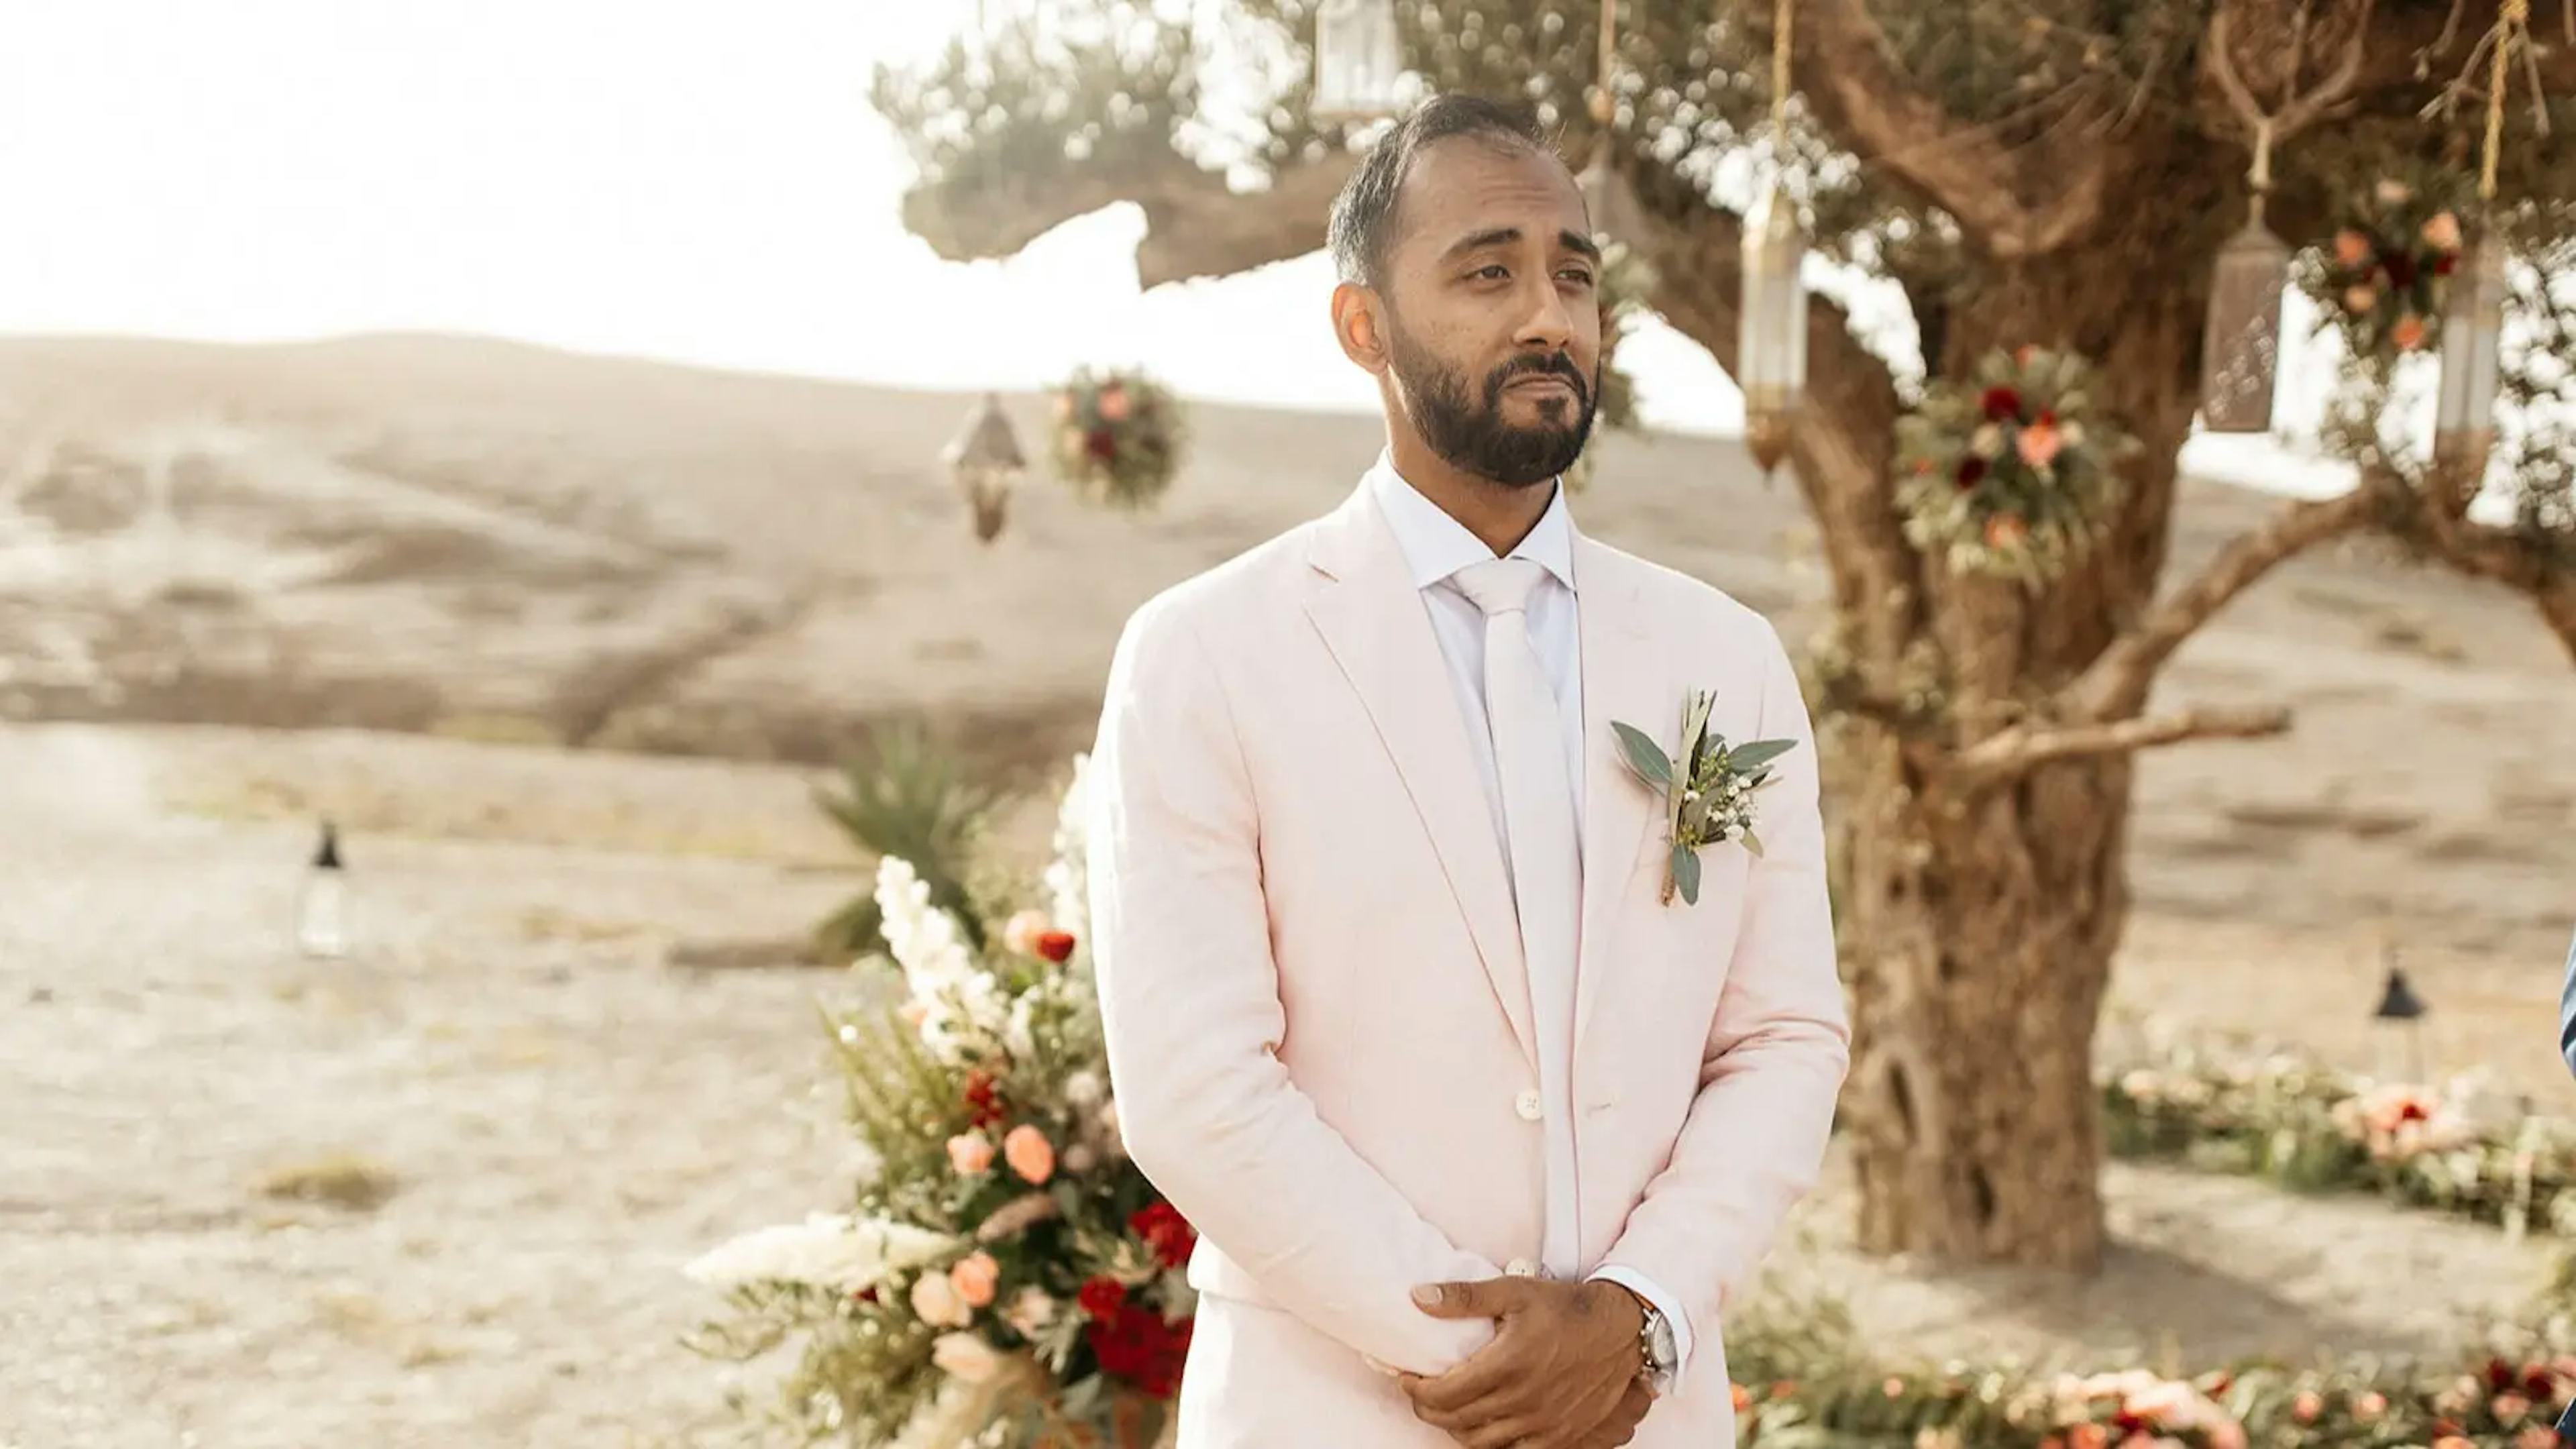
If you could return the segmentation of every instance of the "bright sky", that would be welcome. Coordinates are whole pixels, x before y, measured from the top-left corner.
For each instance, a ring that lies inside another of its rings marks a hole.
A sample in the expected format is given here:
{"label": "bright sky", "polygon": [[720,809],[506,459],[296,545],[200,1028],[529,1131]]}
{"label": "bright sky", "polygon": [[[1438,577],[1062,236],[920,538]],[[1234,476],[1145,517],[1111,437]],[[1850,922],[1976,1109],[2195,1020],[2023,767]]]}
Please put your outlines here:
{"label": "bright sky", "polygon": [[[1124,206],[1065,226],[1008,263],[944,264],[901,229],[895,213],[909,162],[864,98],[875,61],[930,52],[973,16],[973,0],[735,0],[678,4],[616,0],[83,0],[13,8],[0,64],[0,330],[271,340],[393,329],[489,333],[589,351],[933,387],[1045,385],[1084,362],[1145,363],[1189,394],[1291,405],[1373,409],[1374,393],[1334,348],[1323,315],[1331,275],[1320,257],[1140,296],[1130,260],[1142,215]],[[1650,424],[1692,432],[1739,425],[1739,397],[1701,350],[1657,325],[1623,348]]]}

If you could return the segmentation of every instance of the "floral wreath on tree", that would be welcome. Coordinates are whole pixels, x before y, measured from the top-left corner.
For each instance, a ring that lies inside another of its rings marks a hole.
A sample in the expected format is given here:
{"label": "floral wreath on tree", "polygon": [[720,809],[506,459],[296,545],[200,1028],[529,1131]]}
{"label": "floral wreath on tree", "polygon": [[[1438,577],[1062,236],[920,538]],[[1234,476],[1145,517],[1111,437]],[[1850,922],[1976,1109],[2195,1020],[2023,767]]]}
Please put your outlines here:
{"label": "floral wreath on tree", "polygon": [[2450,280],[2459,263],[2464,233],[2457,211],[2409,181],[2383,178],[2350,212],[2327,246],[2322,266],[2311,272],[2311,289],[2344,332],[2351,351],[2360,359],[2388,360],[2422,351],[2437,341]]}
{"label": "floral wreath on tree", "polygon": [[1186,434],[1178,398],[1138,370],[1095,371],[1085,367],[1057,390],[1055,406],[1057,428],[1052,457],[1057,474],[1085,500],[1141,509],[1160,500],[1178,470]]}
{"label": "floral wreath on tree", "polygon": [[1989,355],[1970,383],[1934,382],[1920,407],[1898,422],[1899,497],[1909,539],[1921,550],[1942,550],[1955,570],[2036,582],[2053,577],[2092,546],[2123,487],[2115,466],[2136,447],[2134,439],[2090,409],[2090,367],[2073,355],[2028,347]]}

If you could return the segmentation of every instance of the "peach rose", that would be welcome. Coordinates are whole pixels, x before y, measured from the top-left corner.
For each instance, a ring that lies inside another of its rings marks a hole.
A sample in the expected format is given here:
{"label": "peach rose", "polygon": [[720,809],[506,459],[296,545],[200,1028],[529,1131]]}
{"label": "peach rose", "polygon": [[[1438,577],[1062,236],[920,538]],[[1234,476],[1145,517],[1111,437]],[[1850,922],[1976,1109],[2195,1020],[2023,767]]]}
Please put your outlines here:
{"label": "peach rose", "polygon": [[952,1137],[947,1144],[952,1167],[960,1174],[970,1176],[982,1174],[990,1169],[994,1158],[993,1145],[980,1133],[970,1132]]}
{"label": "peach rose", "polygon": [[1032,956],[1036,954],[1038,938],[1050,929],[1050,923],[1044,912],[1033,909],[1024,909],[1011,917],[1004,927],[1003,940],[1005,947],[1014,954]]}
{"label": "peach rose", "polygon": [[1124,421],[1132,415],[1133,408],[1132,399],[1123,386],[1113,383],[1103,388],[1098,397],[1097,404],[1099,414],[1103,421],[1113,424]]}
{"label": "peach rose", "polygon": [[2106,1449],[2109,1437],[2106,1429],[2098,1423],[2086,1422],[2072,1426],[2068,1432],[2069,1449]]}
{"label": "peach rose", "polygon": [[2323,1412],[2323,1401],[2320,1395],[2313,1391],[2302,1391],[2294,1398],[2292,1412],[2294,1419],[2301,1424],[2313,1423]]}
{"label": "peach rose", "polygon": [[2358,315],[2371,311],[2377,304],[2377,293],[2374,287],[2367,285],[2356,285],[2347,289],[2343,296],[2343,304],[2348,312]]}
{"label": "peach rose", "polygon": [[978,1252],[956,1262],[949,1271],[949,1281],[961,1301],[972,1309],[989,1306],[994,1300],[998,1290],[999,1264],[989,1254]]}
{"label": "peach rose", "polygon": [[2025,464],[2034,469],[2045,469],[2054,461],[2064,446],[2063,435],[2053,423],[2036,423],[2021,430],[2016,440],[2017,452]]}
{"label": "peach rose", "polygon": [[2354,1400],[2353,1411],[2356,1418],[2363,1422],[2373,1422],[2384,1413],[2387,1407],[2387,1401],[2384,1395],[2376,1391],[2366,1391]]}
{"label": "peach rose", "polygon": [[2029,535],[2028,523],[2016,514],[2004,513],[1989,518],[1984,529],[1984,541],[1988,547],[2001,551],[2009,551],[2017,549],[2027,542]]}
{"label": "peach rose", "polygon": [[2423,237],[2427,243],[2445,252],[2458,251],[2463,239],[2460,223],[2454,213],[2446,211],[2437,214],[2426,222],[2422,230]]}
{"label": "peach rose", "polygon": [[1001,1366],[1000,1355],[978,1335],[960,1332],[943,1335],[934,1341],[932,1359],[934,1365],[954,1378],[969,1384],[982,1384],[992,1379]]}
{"label": "peach rose", "polygon": [[958,1295],[948,1275],[933,1271],[924,1273],[913,1285],[909,1296],[912,1309],[925,1325],[941,1328],[962,1328],[972,1322],[972,1311]]}
{"label": "peach rose", "polygon": [[2528,1413],[2532,1406],[2529,1399],[2517,1393],[2509,1391],[2495,1397],[2491,1404],[2491,1411],[2502,1427],[2511,1427]]}
{"label": "peach rose", "polygon": [[2338,233],[2334,241],[2334,251],[2337,262],[2346,268],[2357,268],[2369,261],[2373,253],[2371,243],[2366,236],[2356,230],[2346,229]]}
{"label": "peach rose", "polygon": [[2415,314],[2407,312],[2392,326],[2391,338],[2401,350],[2411,351],[2420,348],[2426,338],[2427,330],[2424,320]]}
{"label": "peach rose", "polygon": [[1032,1185],[1044,1185],[1054,1173],[1056,1162],[1054,1149],[1044,1133],[1034,1125],[1024,1124],[1011,1130],[1004,1139],[1003,1156],[1012,1170]]}

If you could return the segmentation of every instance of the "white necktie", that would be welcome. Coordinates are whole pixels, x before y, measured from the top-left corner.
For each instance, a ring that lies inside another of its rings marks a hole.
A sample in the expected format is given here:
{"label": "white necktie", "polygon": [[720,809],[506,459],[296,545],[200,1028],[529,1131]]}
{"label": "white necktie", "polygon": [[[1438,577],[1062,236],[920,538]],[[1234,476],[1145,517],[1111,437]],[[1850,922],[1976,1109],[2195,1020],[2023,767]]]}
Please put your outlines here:
{"label": "white necktie", "polygon": [[[1581,865],[1559,708],[1527,629],[1526,609],[1532,593],[1546,576],[1542,564],[1512,557],[1474,564],[1453,575],[1458,586],[1485,616],[1484,682],[1488,718],[1504,803],[1508,850],[1533,1009],[1549,1181],[1574,1183],[1572,1128],[1560,1119],[1572,1100],[1568,1084],[1574,978],[1578,950]],[[1578,1225],[1550,1214],[1544,1230],[1543,1259],[1550,1272],[1563,1278],[1576,1272],[1580,1254]]]}

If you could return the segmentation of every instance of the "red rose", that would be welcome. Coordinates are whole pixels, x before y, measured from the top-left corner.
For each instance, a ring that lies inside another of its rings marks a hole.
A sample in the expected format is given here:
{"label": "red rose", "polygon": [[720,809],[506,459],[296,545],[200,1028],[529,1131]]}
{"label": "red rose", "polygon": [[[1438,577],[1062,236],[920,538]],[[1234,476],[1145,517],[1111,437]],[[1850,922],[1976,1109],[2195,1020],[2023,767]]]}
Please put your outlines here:
{"label": "red rose", "polygon": [[1061,930],[1051,929],[1038,934],[1034,943],[1036,953],[1052,963],[1061,964],[1068,960],[1075,948],[1076,939],[1072,933]]}
{"label": "red rose", "polygon": [[874,1304],[878,1302],[880,1297],[878,1287],[871,1285],[858,1290],[852,1295],[855,1300],[863,1303]]}
{"label": "red rose", "polygon": [[2555,1377],[2545,1365],[2531,1364],[2523,1368],[2522,1386],[2525,1396],[2542,1403],[2554,1402],[2556,1393]]}
{"label": "red rose", "polygon": [[2434,267],[2435,275],[2442,277],[2452,276],[2456,268],[2456,257],[2452,255],[2444,255],[2437,260]]}
{"label": "red rose", "polygon": [[2141,1433],[2149,1427],[2147,1421],[2139,1415],[2123,1410],[2115,1415],[2113,1423],[2123,1436]]}
{"label": "red rose", "polygon": [[1106,1321],[1117,1316],[1126,1302],[1126,1287],[1114,1279],[1103,1276],[1096,1276],[1086,1281],[1078,1293],[1078,1303],[1088,1317],[1096,1321]]}
{"label": "red rose", "polygon": [[1132,1215],[1128,1224],[1131,1231],[1155,1251],[1162,1264],[1169,1269],[1186,1266],[1196,1241],[1195,1231],[1183,1216],[1167,1202],[1158,1201]]}
{"label": "red rose", "polygon": [[2486,1369],[2486,1377],[2491,1390],[2500,1393],[2515,1386],[2518,1376],[2515,1367],[2499,1356],[2491,1359]]}
{"label": "red rose", "polygon": [[979,1128],[988,1127],[1000,1121],[1006,1115],[1001,1106],[996,1082],[991,1075],[979,1069],[970,1071],[966,1079],[963,1091],[964,1100],[972,1112],[973,1125]]}
{"label": "red rose", "polygon": [[2392,250],[2382,252],[2379,258],[2382,269],[2387,273],[2393,285],[2399,288],[2409,287],[2417,280],[2419,269],[2415,258],[2406,253]]}
{"label": "red rose", "polygon": [[1963,492],[1975,487],[1987,474],[1988,464],[1984,458],[1971,454],[1962,459],[1956,473],[1957,487]]}
{"label": "red rose", "polygon": [[1178,1389],[1192,1333],[1192,1319],[1168,1325],[1152,1310],[1133,1304],[1122,1307],[1113,1320],[1093,1322],[1084,1332],[1103,1373],[1132,1382],[1152,1398],[1168,1400]]}
{"label": "red rose", "polygon": [[1089,456],[1103,462],[1114,462],[1117,450],[1115,436],[1106,429],[1094,429],[1085,438],[1085,451]]}
{"label": "red rose", "polygon": [[2021,395],[2012,387],[1999,385],[1990,388],[1982,395],[1982,412],[1988,421],[1999,421],[2009,418],[2018,418],[2022,405]]}

